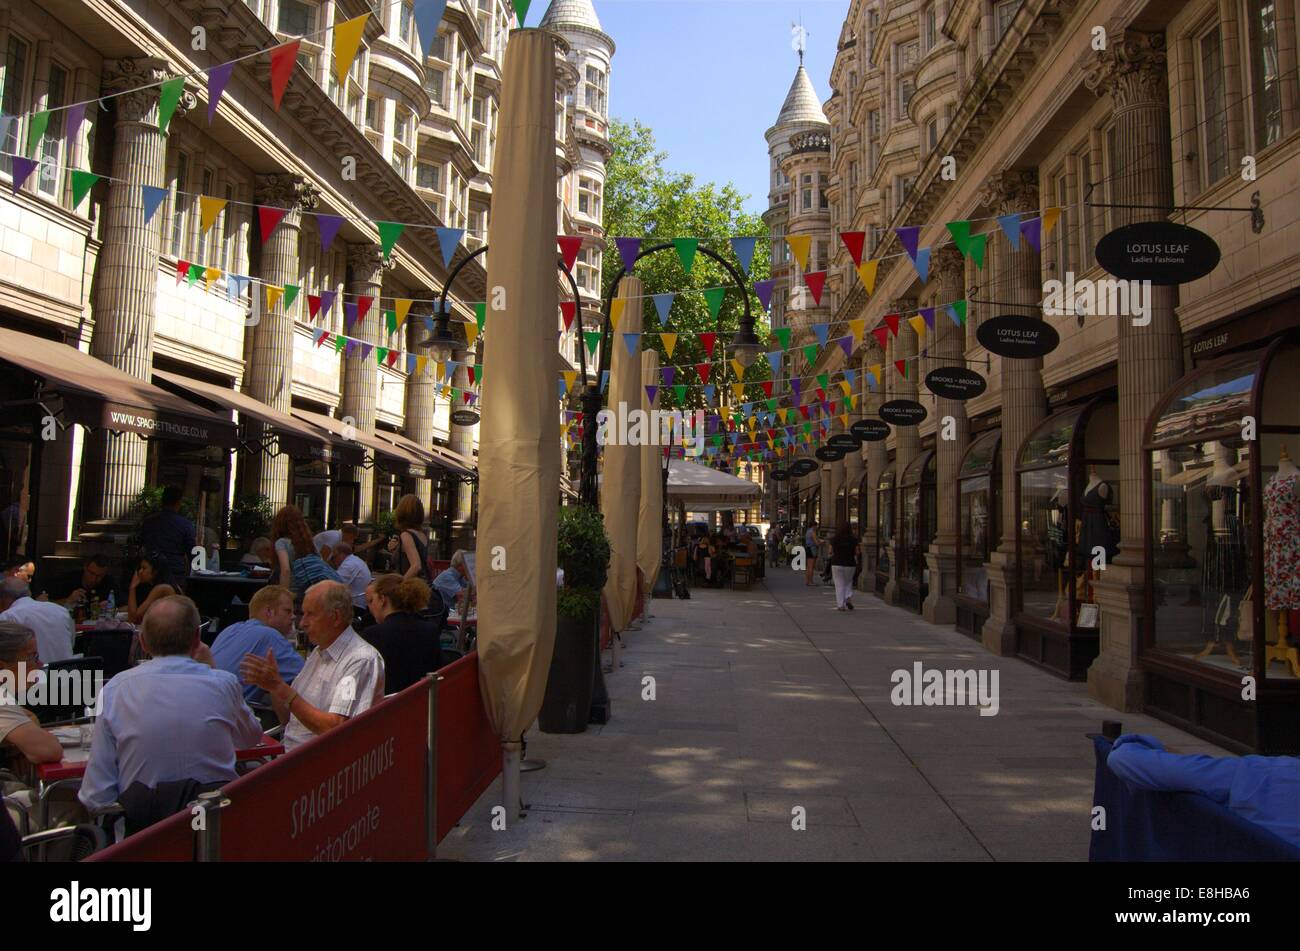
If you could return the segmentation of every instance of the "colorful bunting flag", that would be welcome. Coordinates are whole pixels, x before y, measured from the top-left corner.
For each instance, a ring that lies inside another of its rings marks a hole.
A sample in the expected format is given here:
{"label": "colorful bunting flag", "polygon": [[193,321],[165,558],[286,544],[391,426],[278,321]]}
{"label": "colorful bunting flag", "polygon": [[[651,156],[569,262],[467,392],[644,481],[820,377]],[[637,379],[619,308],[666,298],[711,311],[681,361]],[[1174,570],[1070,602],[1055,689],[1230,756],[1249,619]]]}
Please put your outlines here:
{"label": "colorful bunting flag", "polygon": [[809,344],[803,347],[802,350],[805,360],[810,367],[816,363],[817,353],[817,345]]}
{"label": "colorful bunting flag", "polygon": [[967,244],[967,249],[969,253],[969,257],[976,263],[977,268],[982,269],[984,265],[984,258],[988,235],[986,232],[980,234],[971,236]]}
{"label": "colorful bunting flag", "polygon": [[699,243],[698,238],[674,238],[672,241],[685,272],[689,275],[692,270]]}
{"label": "colorful bunting flag", "polygon": [[918,249],[916,255],[913,259],[913,264],[916,271],[922,284],[928,282],[930,260],[931,256],[931,248],[927,247]]}
{"label": "colorful bunting flag", "polygon": [[184,92],[185,77],[175,77],[165,81],[160,85],[159,118],[158,125],[159,131],[165,134],[176,109]]}
{"label": "colorful bunting flag", "polygon": [[786,236],[785,240],[789,247],[793,257],[799,264],[801,269],[806,269],[810,252],[812,237],[808,235],[797,235],[795,236]]}
{"label": "colorful bunting flag", "polygon": [[855,347],[861,342],[865,331],[865,319],[860,318],[856,318],[848,321],[849,326]]}
{"label": "colorful bunting flag", "polygon": [[926,327],[926,320],[921,316],[914,316],[909,318],[908,322],[916,334],[920,337],[925,335]]}
{"label": "colorful bunting flag", "polygon": [[820,346],[825,347],[828,341],[829,327],[829,323],[817,323],[812,325],[812,328]]}
{"label": "colorful bunting flag", "polygon": [[969,220],[956,220],[945,225],[951,236],[953,243],[964,256],[968,256],[967,244],[969,240],[971,223]]}
{"label": "colorful bunting flag", "polygon": [[564,325],[566,331],[570,330],[576,315],[576,302],[572,301],[562,301],[560,304]]}
{"label": "colorful bunting flag", "polygon": [[11,190],[14,195],[21,189],[34,170],[39,161],[35,159],[14,155],[12,159],[12,175]]}
{"label": "colorful bunting flag", "polygon": [[327,251],[338,233],[344,221],[344,217],[325,214],[317,214],[316,217],[320,239],[323,251]]}
{"label": "colorful bunting flag", "polygon": [[859,231],[855,232],[841,232],[840,237],[842,242],[851,255],[855,268],[861,265],[866,233]]}
{"label": "colorful bunting flag", "polygon": [[480,333],[484,330],[486,318],[487,306],[487,302],[475,302],[474,306],[475,316],[475,322]]}
{"label": "colorful bunting flag", "polygon": [[716,332],[704,332],[699,334],[698,338],[705,350],[707,356],[711,359],[713,355],[717,335]]}
{"label": "colorful bunting flag", "polygon": [[617,330],[626,302],[625,298],[615,298],[611,301],[610,308],[610,324],[613,331]]}
{"label": "colorful bunting flag", "polygon": [[[66,110],[64,129],[64,136],[70,142],[74,142],[79,133],[84,119],[85,113],[88,103],[83,101],[70,106]],[[0,141],[4,141],[4,130],[0,130]]]}
{"label": "colorful bunting flag", "polygon": [[583,240],[582,236],[559,235],[557,239],[566,268],[572,270],[582,246]]}
{"label": "colorful bunting flag", "polygon": [[770,306],[772,294],[775,283],[773,278],[753,283],[753,288],[758,297],[765,312],[770,310]]}
{"label": "colorful bunting flag", "polygon": [[789,351],[791,343],[791,328],[787,327],[773,328],[772,335],[776,337],[780,343],[782,351]]}
{"label": "colorful bunting flag", "polygon": [[737,359],[733,358],[730,362],[738,380],[744,380],[746,367]]}
{"label": "colorful bunting flag", "polygon": [[1019,229],[1021,234],[1025,237],[1036,252],[1041,252],[1041,218],[1035,217],[1035,218],[1023,220],[1020,224]]}
{"label": "colorful bunting flag", "polygon": [[878,342],[879,346],[882,351],[887,347],[888,329],[882,326],[873,329],[872,333]]}
{"label": "colorful bunting flag", "polygon": [[379,233],[382,251],[385,261],[387,261],[396,242],[400,236],[405,226],[403,223],[383,221],[375,221]]}
{"label": "colorful bunting flag", "polygon": [[678,333],[669,333],[665,332],[660,334],[661,339],[666,355],[670,360],[673,356],[678,337]]}
{"label": "colorful bunting flag", "polygon": [[779,374],[782,365],[783,353],[779,350],[766,353],[766,356],[774,374]]}
{"label": "colorful bunting flag", "polygon": [[1043,237],[1049,237],[1063,209],[1057,205],[1044,210],[1042,217],[1042,233]]}
{"label": "colorful bunting flag", "polygon": [[264,284],[265,305],[267,310],[272,310],[280,300],[285,292],[283,287],[270,284]]}
{"label": "colorful bunting flag", "polygon": [[1014,250],[1019,250],[1020,234],[1020,212],[997,216],[998,223]]}
{"label": "colorful bunting flag", "polygon": [[232,74],[235,63],[231,61],[210,68],[207,72],[207,81],[208,99],[207,120],[211,125],[226,86]]}
{"label": "colorful bunting flag", "polygon": [[661,326],[667,326],[670,312],[676,294],[672,292],[666,292],[653,295],[654,304],[660,321]]}
{"label": "colorful bunting flag", "polygon": [[[591,331],[583,332],[583,336],[589,356],[594,358],[597,348],[599,347],[602,334],[598,331]],[[629,353],[633,352],[629,346]]]}
{"label": "colorful bunting flag", "polygon": [[200,209],[200,222],[201,234],[205,234],[213,225],[216,219],[227,204],[227,199],[213,197],[205,195],[199,195]]}
{"label": "colorful bunting flag", "polygon": [[639,343],[640,333],[623,333],[622,336],[629,355],[634,356],[637,350]]}
{"label": "colorful bunting flag", "polygon": [[333,56],[335,76],[338,85],[345,87],[347,76],[358,52],[364,29],[371,13],[366,13],[345,21],[335,23],[333,29]]}
{"label": "colorful bunting flag", "polygon": [[299,286],[290,284],[284,286],[283,306],[286,311],[290,308],[298,295],[300,290]]}
{"label": "colorful bunting flag", "polygon": [[856,270],[864,286],[868,295],[873,294],[878,270],[879,259],[873,259],[865,262],[858,266]]}
{"label": "colorful bunting flag", "polygon": [[901,314],[886,314],[883,318],[891,333],[894,337],[898,336]]}
{"label": "colorful bunting flag", "polygon": [[805,282],[813,296],[815,305],[820,306],[822,294],[826,278],[826,271],[813,271],[804,273]]}
{"label": "colorful bunting flag", "polygon": [[946,310],[953,321],[960,327],[965,321],[967,316],[967,302],[964,300],[959,300],[946,305]]}
{"label": "colorful bunting flag", "polygon": [[70,174],[74,205],[74,209],[80,205],[90,190],[102,177],[89,171],[79,170],[72,170]]}
{"label": "colorful bunting flag", "polygon": [[707,384],[711,367],[710,363],[698,363],[694,367],[703,384]]}
{"label": "colorful bunting flag", "polygon": [[918,248],[919,234],[921,229],[920,226],[907,226],[893,229],[904,249],[911,259],[915,260]]}
{"label": "colorful bunting flag", "polygon": [[301,40],[296,39],[273,48],[270,52],[271,66],[271,88],[274,106],[277,111],[280,107],[283,96],[293,72]]}
{"label": "colorful bunting flag", "polygon": [[929,330],[933,330],[935,326],[935,307],[920,308],[920,313],[924,320],[925,324]]}
{"label": "colorful bunting flag", "polygon": [[675,368],[671,366],[665,366],[661,368],[661,374],[664,384],[670,386],[672,385],[675,377]]}
{"label": "colorful bunting flag", "polygon": [[642,238],[614,238],[623,267],[623,271],[628,274],[632,273],[636,261],[639,255]]}
{"label": "colorful bunting flag", "polygon": [[724,301],[726,289],[725,287],[713,287],[705,290],[704,295],[711,320],[716,320],[721,307]]}
{"label": "colorful bunting flag", "polygon": [[750,273],[757,239],[752,237],[735,237],[730,239],[731,250],[740,263],[744,274],[748,277]]}
{"label": "colorful bunting flag", "polygon": [[257,209],[261,239],[265,244],[287,213],[287,209],[264,206],[258,206]]}

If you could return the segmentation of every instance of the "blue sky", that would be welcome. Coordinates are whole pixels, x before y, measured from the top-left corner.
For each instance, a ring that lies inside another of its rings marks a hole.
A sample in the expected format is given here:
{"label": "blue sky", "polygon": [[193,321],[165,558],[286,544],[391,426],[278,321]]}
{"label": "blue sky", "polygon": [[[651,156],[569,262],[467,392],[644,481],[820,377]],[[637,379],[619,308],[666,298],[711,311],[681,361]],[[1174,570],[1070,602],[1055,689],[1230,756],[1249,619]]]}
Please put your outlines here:
{"label": "blue sky", "polygon": [[[805,65],[822,102],[829,96],[829,75],[840,30],[848,11],[849,0],[593,0],[604,29],[616,42],[609,105],[613,116],[630,121],[635,118],[654,131],[660,150],[668,152],[671,170],[694,173],[700,181],[733,182],[741,193],[750,195],[746,209],[756,213],[765,210],[768,180],[765,132],[774,122],[799,64],[792,47],[791,24],[801,19],[808,36]],[[546,6],[537,1],[538,19]]]}

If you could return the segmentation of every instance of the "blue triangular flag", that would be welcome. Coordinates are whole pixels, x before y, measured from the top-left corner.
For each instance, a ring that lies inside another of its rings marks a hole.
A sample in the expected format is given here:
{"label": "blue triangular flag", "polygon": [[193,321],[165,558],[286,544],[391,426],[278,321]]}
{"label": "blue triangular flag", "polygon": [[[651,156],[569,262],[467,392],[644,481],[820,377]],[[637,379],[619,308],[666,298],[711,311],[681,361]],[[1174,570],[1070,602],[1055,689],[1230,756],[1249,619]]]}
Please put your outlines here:
{"label": "blue triangular flag", "polygon": [[418,360],[415,354],[407,354],[407,374],[415,374]]}
{"label": "blue triangular flag", "polygon": [[928,282],[928,275],[931,253],[931,248],[928,247],[919,249],[913,259],[913,263],[922,284]]}
{"label": "blue triangular flag", "polygon": [[446,5],[446,0],[415,0],[413,14],[425,59],[429,57],[432,44],[438,33],[438,27],[443,17]]}
{"label": "blue triangular flag", "polygon": [[601,374],[600,386],[599,389],[603,394],[606,390],[609,382],[610,374],[610,370],[603,370]]}
{"label": "blue triangular flag", "polygon": [[766,355],[774,375],[780,373],[782,357],[782,351],[769,352]]}
{"label": "blue triangular flag", "polygon": [[675,292],[666,292],[653,295],[653,299],[656,307],[661,325],[666,326],[668,321],[668,317],[675,297]]}
{"label": "blue triangular flag", "polygon": [[1011,213],[1013,214],[1002,215],[997,217],[997,221],[1014,249],[1018,250],[1020,241],[1020,213]]}
{"label": "blue triangular flag", "polygon": [[566,381],[562,377],[558,379],[558,391],[559,398],[563,399],[566,394]]}
{"label": "blue triangular flag", "polygon": [[818,323],[813,325],[813,329],[820,345],[825,347],[827,343],[829,330],[829,324],[825,323]]}
{"label": "blue triangular flag", "polygon": [[624,342],[630,356],[634,356],[639,343],[640,333],[622,333]]}
{"label": "blue triangular flag", "polygon": [[450,263],[465,233],[465,229],[436,228],[436,232],[445,267],[450,267]]}
{"label": "blue triangular flag", "polygon": [[444,363],[444,372],[445,378],[449,381],[453,380],[456,369],[461,365],[461,361],[449,360]]}
{"label": "blue triangular flag", "polygon": [[144,223],[148,224],[168,194],[167,189],[153,186],[141,186],[144,214]]}
{"label": "blue triangular flag", "polygon": [[739,261],[746,276],[749,276],[757,239],[752,237],[737,237],[729,239],[733,253]]}
{"label": "blue triangular flag", "polygon": [[712,384],[702,386],[702,393],[707,404],[713,402],[716,390],[716,386]]}
{"label": "blue triangular flag", "polygon": [[857,371],[850,369],[846,369],[842,371],[845,379],[850,385],[850,387],[853,387],[856,381]]}
{"label": "blue triangular flag", "polygon": [[241,298],[245,289],[251,281],[251,277],[235,274],[227,274],[227,293],[228,297],[235,299]]}

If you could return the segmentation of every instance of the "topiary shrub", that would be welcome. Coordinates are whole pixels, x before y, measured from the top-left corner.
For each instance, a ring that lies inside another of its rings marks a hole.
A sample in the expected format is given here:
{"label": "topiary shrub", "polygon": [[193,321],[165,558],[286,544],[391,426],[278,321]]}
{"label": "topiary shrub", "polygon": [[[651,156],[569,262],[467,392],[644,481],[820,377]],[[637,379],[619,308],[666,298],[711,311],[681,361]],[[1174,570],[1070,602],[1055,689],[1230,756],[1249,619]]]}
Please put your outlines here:
{"label": "topiary shrub", "polygon": [[230,512],[228,527],[229,534],[237,538],[242,546],[246,549],[254,539],[269,533],[273,517],[272,504],[266,496],[258,494],[250,494],[242,496],[236,500]]}
{"label": "topiary shrub", "polygon": [[600,594],[606,582],[611,551],[600,510],[583,506],[565,506],[559,510],[558,541],[558,565],[564,572],[564,588],[558,593],[557,612],[562,617],[585,619],[593,617],[599,608]]}

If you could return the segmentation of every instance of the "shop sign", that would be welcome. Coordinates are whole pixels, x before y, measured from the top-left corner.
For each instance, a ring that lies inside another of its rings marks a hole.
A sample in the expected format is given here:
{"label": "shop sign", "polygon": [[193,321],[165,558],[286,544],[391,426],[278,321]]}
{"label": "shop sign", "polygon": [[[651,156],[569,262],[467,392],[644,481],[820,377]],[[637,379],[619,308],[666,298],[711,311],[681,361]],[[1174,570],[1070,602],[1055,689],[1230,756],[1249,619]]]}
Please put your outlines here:
{"label": "shop sign", "polygon": [[865,442],[873,442],[885,440],[890,435],[890,427],[881,420],[873,419],[859,419],[850,425],[849,431],[858,436]]}
{"label": "shop sign", "polygon": [[771,470],[770,478],[775,481],[780,482],[788,480],[790,478],[790,474],[786,469],[780,468]]}
{"label": "shop sign", "polygon": [[981,395],[987,388],[986,380],[977,372],[966,367],[942,367],[930,371],[925,378],[926,387],[938,397],[964,401]]}
{"label": "shop sign", "polygon": [[816,471],[818,467],[811,459],[804,458],[797,461],[791,466],[790,471],[791,476],[798,477],[806,476]]}
{"label": "shop sign", "polygon": [[910,400],[894,400],[884,404],[879,411],[880,418],[888,423],[899,426],[915,426],[926,418],[927,412],[924,406],[917,402]]}
{"label": "shop sign", "polygon": [[1044,356],[1055,350],[1060,342],[1059,334],[1050,324],[1041,319],[1009,314],[996,316],[981,323],[977,331],[978,342],[989,352],[1007,358],[1026,359]]}
{"label": "shop sign", "polygon": [[451,413],[451,420],[455,425],[462,426],[472,426],[478,423],[480,419],[479,413],[471,409],[460,409]]}
{"label": "shop sign", "polygon": [[1203,232],[1185,225],[1164,221],[1148,221],[1124,226],[1104,236],[1096,246],[1096,259],[1103,269],[1120,279],[1148,281],[1153,285],[1166,286],[1190,282],[1209,274],[1218,265],[1221,255],[1217,243]]}
{"label": "shop sign", "polygon": [[827,445],[843,450],[846,452],[855,451],[861,447],[863,440],[850,432],[836,434],[827,440]]}
{"label": "shop sign", "polygon": [[843,451],[829,445],[825,445],[817,449],[814,454],[820,461],[831,463],[839,461],[843,459],[844,455]]}

